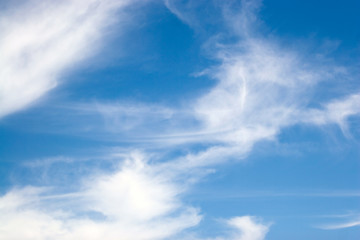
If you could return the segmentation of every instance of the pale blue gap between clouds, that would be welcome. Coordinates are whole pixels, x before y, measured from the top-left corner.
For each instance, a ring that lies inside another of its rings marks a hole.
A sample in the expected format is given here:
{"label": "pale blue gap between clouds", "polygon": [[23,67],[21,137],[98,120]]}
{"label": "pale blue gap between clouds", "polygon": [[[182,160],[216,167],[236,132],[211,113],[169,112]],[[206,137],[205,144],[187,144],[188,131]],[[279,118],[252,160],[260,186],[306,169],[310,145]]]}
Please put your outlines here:
{"label": "pale blue gap between clouds", "polygon": [[[122,151],[112,153],[120,159],[118,168],[110,173],[100,172],[84,179],[78,191],[63,195],[56,194],[54,189],[28,187],[11,191],[1,198],[0,205],[2,213],[0,230],[7,239],[43,239],[47,238],[70,239],[116,239],[120,236],[124,239],[161,239],[178,236],[196,240],[196,232],[184,231],[189,228],[198,225],[202,217],[201,210],[184,202],[183,197],[195,183],[208,174],[207,170],[233,158],[244,159],[258,141],[275,140],[281,129],[298,124],[321,125],[338,124],[345,135],[352,135],[346,122],[349,116],[360,114],[360,96],[357,89],[339,98],[324,102],[322,109],[307,108],[311,98],[310,90],[316,89],[318,83],[348,74],[346,68],[333,64],[329,66],[318,62],[305,62],[300,53],[280,46],[276,41],[263,38],[254,28],[257,24],[258,1],[244,1],[240,13],[235,13],[227,5],[220,8],[226,26],[236,40],[225,45],[221,35],[213,38],[205,45],[220,65],[210,67],[201,73],[219,81],[210,91],[179,108],[143,103],[113,103],[105,102],[72,104],[62,109],[63,114],[81,113],[75,123],[80,126],[85,122],[94,121],[90,132],[108,139],[126,138],[136,143],[148,142],[140,147],[143,151]],[[88,39],[97,39],[99,46],[104,29],[134,1],[75,1],[62,4],[54,3],[39,6],[32,12],[33,6],[17,10],[27,18],[27,25],[21,25],[19,15],[11,13],[2,17],[1,26],[7,34],[2,37],[0,48],[4,53],[0,60],[2,67],[0,84],[2,96],[1,114],[5,116],[28,106],[56,86],[58,76],[81,57],[91,55],[94,42],[88,42]],[[264,239],[271,225],[251,216],[242,216],[222,221],[233,228],[224,239]],[[190,145],[202,145],[201,149],[164,161],[155,161],[161,157],[161,152]],[[176,2],[165,1],[166,6],[185,23],[192,22],[178,7]],[[323,227],[323,229],[359,225],[355,222]],[[105,121],[105,126],[96,121],[100,115]],[[11,82],[6,79],[18,79]],[[74,127],[69,132],[79,129]]]}

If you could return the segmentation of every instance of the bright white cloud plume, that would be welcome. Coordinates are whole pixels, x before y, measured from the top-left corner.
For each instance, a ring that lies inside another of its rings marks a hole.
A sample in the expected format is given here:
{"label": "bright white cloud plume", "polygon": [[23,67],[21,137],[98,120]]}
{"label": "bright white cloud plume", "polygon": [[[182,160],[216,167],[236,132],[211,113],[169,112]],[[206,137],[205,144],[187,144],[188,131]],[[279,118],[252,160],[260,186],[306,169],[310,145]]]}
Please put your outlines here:
{"label": "bright white cloud plume", "polygon": [[123,14],[116,14],[130,4],[134,4],[137,1],[122,0],[118,1],[108,0],[103,1],[95,0],[78,0],[68,1],[31,1],[7,8],[0,14],[0,29],[2,33],[0,37],[0,117],[4,116],[18,110],[22,109],[35,101],[57,85],[64,71],[72,67],[77,62],[94,53],[98,47],[100,39],[109,25],[120,21]]}
{"label": "bright white cloud plume", "polygon": [[62,195],[51,195],[51,189],[28,188],[12,191],[0,198],[0,239],[92,239],[127,239],[131,240],[142,239],[165,239],[178,233],[187,228],[197,225],[201,218],[196,209],[185,205],[180,201],[180,195],[186,186],[179,185],[174,174],[166,171],[158,165],[149,165],[140,153],[133,153],[115,173],[101,174],[84,181],[81,191],[75,193]]}

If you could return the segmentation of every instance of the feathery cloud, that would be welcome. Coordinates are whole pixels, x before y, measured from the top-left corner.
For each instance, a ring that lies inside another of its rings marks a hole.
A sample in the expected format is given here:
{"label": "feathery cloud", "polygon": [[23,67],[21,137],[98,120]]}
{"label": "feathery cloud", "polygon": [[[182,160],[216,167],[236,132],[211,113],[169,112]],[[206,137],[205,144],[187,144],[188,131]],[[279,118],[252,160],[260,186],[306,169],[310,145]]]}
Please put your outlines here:
{"label": "feathery cloud", "polygon": [[108,0],[103,1],[95,0],[86,0],[68,1],[30,1],[15,7],[10,7],[3,11],[0,17],[0,30],[2,34],[0,38],[0,117],[4,116],[29,106],[59,84],[62,75],[69,69],[73,68],[76,63],[95,53],[99,47],[101,39],[107,27],[115,22],[119,22],[121,17],[126,15],[117,13],[137,1],[122,0],[118,1]]}

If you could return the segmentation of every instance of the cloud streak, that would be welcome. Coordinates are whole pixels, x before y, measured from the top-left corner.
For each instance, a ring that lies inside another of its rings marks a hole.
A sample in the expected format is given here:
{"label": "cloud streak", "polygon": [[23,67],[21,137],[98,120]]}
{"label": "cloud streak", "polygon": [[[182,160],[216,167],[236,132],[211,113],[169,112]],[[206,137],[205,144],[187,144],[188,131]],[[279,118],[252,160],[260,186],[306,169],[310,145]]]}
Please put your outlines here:
{"label": "cloud streak", "polygon": [[319,229],[327,230],[346,229],[344,228],[359,227],[360,225],[360,215],[357,213],[349,213],[351,214],[334,215],[324,216],[327,218],[332,218],[343,219],[340,221],[338,220],[334,223],[321,224],[316,226],[315,227]]}
{"label": "cloud streak", "polygon": [[334,224],[323,225],[318,227],[318,228],[326,230],[330,230],[341,229],[353,227],[360,226],[360,222],[359,220],[357,221],[352,221],[344,223]]}
{"label": "cloud streak", "polygon": [[0,30],[2,34],[0,38],[0,117],[7,115],[24,108],[33,103],[59,84],[61,77],[65,71],[72,68],[78,62],[95,53],[99,47],[101,39],[107,26],[121,20],[115,19],[126,15],[115,13],[136,2],[124,0],[118,1],[107,0],[103,1],[93,0],[88,1],[79,0],[75,1],[29,1],[18,6],[9,8],[0,15]]}

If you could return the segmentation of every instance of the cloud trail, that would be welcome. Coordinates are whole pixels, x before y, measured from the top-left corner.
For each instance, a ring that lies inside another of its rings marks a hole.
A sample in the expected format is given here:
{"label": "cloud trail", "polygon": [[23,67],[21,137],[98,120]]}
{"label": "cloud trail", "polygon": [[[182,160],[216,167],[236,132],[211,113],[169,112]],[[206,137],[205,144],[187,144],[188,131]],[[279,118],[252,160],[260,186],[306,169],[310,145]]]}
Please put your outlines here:
{"label": "cloud trail", "polygon": [[325,230],[330,230],[341,229],[353,227],[360,226],[360,222],[358,219],[357,221],[353,221],[344,223],[335,224],[331,224],[319,226],[316,228],[319,228]]}
{"label": "cloud trail", "polygon": [[108,0],[103,1],[95,0],[82,0],[68,1],[29,1],[16,6],[12,6],[3,12],[0,17],[0,29],[2,33],[0,39],[0,118],[29,106],[59,84],[61,77],[66,70],[73,68],[76,63],[95,53],[99,46],[102,37],[107,27],[115,22],[119,22],[121,17],[126,15],[116,13],[137,2],[125,0],[116,1]]}
{"label": "cloud trail", "polygon": [[350,228],[355,227],[359,227],[360,225],[360,215],[357,213],[349,213],[347,214],[337,215],[333,215],[325,216],[323,217],[330,218],[343,219],[340,221],[338,220],[334,223],[321,224],[314,227],[316,228],[324,230],[332,230]]}

